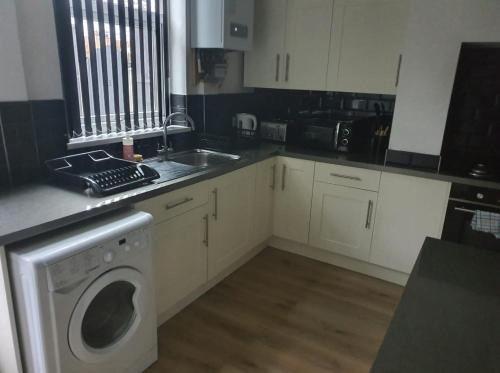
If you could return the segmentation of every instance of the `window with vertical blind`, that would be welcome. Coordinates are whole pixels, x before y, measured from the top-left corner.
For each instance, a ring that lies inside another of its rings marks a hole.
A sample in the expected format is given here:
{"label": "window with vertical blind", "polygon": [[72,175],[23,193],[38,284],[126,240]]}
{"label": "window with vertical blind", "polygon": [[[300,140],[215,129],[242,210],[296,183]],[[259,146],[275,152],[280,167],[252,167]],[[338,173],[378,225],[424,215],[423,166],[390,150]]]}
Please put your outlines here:
{"label": "window with vertical blind", "polygon": [[74,147],[116,141],[125,136],[147,137],[161,134],[163,122],[168,112],[168,69],[167,0],[54,0],[65,95],[70,121],[69,147]]}

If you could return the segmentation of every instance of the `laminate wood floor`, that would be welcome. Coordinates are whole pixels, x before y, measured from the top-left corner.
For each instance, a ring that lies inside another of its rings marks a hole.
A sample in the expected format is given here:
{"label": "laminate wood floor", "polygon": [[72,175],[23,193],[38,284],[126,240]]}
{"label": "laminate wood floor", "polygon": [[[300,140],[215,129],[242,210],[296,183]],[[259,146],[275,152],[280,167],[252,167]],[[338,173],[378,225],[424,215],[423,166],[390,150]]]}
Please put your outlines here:
{"label": "laminate wood floor", "polygon": [[217,372],[225,373],[258,372],[296,372],[300,373],[345,372],[353,373],[369,371],[403,290],[400,286],[276,249],[268,248],[254,258],[160,327],[159,332],[159,360],[146,372],[150,373]]}

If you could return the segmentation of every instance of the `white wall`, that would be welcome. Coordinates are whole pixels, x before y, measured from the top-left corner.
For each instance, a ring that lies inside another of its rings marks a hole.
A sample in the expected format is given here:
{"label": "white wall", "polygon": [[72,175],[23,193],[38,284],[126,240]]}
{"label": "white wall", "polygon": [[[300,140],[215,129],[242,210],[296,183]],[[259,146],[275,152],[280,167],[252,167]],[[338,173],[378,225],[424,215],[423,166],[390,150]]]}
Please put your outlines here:
{"label": "white wall", "polygon": [[19,25],[19,36],[21,43],[21,49],[23,57],[23,63],[28,96],[30,100],[51,99],[63,99],[62,83],[56,32],[52,0],[15,0]]}
{"label": "white wall", "polygon": [[27,91],[23,68],[22,58],[19,40],[16,12],[14,0],[0,0],[0,102],[5,101],[20,101],[27,100]]}
{"label": "white wall", "polygon": [[[52,0],[0,0],[0,70],[0,101],[55,99],[63,98],[63,93],[54,16]],[[243,53],[228,53],[228,75],[222,84],[194,83],[194,69],[190,43],[189,0],[170,0],[170,41],[172,49],[170,54],[171,72],[170,89],[173,94],[208,94],[249,92],[243,86]]]}
{"label": "white wall", "polygon": [[412,0],[412,6],[397,97],[390,145],[391,149],[438,155],[440,154],[442,142],[460,48],[462,42],[500,42],[500,0]]}
{"label": "white wall", "polygon": [[188,94],[187,80],[188,68],[188,44],[189,40],[188,27],[188,5],[186,0],[169,0],[169,6],[170,14],[169,21],[170,71],[170,93],[180,95],[184,95]]}

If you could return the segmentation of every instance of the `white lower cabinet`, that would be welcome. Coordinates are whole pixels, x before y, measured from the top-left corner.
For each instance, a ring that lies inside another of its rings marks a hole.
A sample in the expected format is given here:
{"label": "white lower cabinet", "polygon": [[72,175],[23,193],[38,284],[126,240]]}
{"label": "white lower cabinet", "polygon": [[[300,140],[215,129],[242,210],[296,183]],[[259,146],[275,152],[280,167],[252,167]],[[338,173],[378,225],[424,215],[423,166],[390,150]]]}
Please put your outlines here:
{"label": "white lower cabinet", "polygon": [[[389,173],[375,174],[371,171],[330,165],[288,157],[277,157],[191,186],[158,196],[137,204],[137,209],[152,213],[155,219],[154,242],[154,264],[158,315],[165,314],[237,262],[253,248],[267,239],[272,235],[342,255],[409,274],[426,236],[440,237],[450,188],[450,183]],[[380,177],[380,189],[375,192]]]}
{"label": "white lower cabinet", "polygon": [[262,243],[272,235],[273,229],[273,210],[274,191],[276,187],[276,159],[272,158],[258,163],[256,167],[256,182],[255,205],[254,228],[254,239],[255,245]]}
{"label": "white lower cabinet", "polygon": [[274,197],[273,232],[275,236],[288,239],[302,243],[307,243],[309,232],[310,212],[315,162],[286,157],[278,157],[276,164],[277,168],[276,177],[276,187]]}
{"label": "white lower cabinet", "polygon": [[209,201],[211,212],[209,218],[209,239],[208,262],[208,278],[211,279],[242,257],[248,251],[253,247],[253,232],[256,171],[257,166],[253,165],[211,180],[210,184],[210,196]]}
{"label": "white lower cabinet", "polygon": [[369,257],[372,238],[374,214],[377,202],[377,193],[369,191],[319,182],[315,182],[312,203],[309,245],[354,258],[367,261]]}
{"label": "white lower cabinet", "polygon": [[204,284],[207,280],[207,233],[208,205],[207,204],[168,220],[156,224],[154,230],[154,239],[155,243],[154,254],[154,261],[157,311],[159,315],[167,311],[178,302]]}
{"label": "white lower cabinet", "polygon": [[372,248],[369,262],[406,273],[410,273],[426,236],[440,238],[442,230],[450,189],[450,183],[402,175],[387,173],[382,173],[378,204],[376,211],[375,225]]}
{"label": "white lower cabinet", "polygon": [[[135,205],[136,209],[152,213],[155,219],[154,240],[154,265],[158,316],[170,311],[173,307],[244,256],[256,245],[255,218],[255,202],[257,166],[253,165],[219,177],[149,199]],[[265,169],[271,164],[271,159],[266,166],[262,165],[262,180]],[[271,215],[272,210],[265,213]],[[271,180],[269,176],[266,185]]]}

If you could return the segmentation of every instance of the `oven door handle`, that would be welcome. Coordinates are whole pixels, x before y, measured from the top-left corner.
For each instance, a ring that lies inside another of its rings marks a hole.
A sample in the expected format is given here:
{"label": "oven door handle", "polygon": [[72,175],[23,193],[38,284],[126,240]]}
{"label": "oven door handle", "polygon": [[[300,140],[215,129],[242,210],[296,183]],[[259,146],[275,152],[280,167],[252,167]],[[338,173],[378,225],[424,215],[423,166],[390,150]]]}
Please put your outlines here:
{"label": "oven door handle", "polygon": [[474,210],[468,209],[460,207],[454,207],[455,212],[456,211],[468,213],[474,214],[477,212]]}

